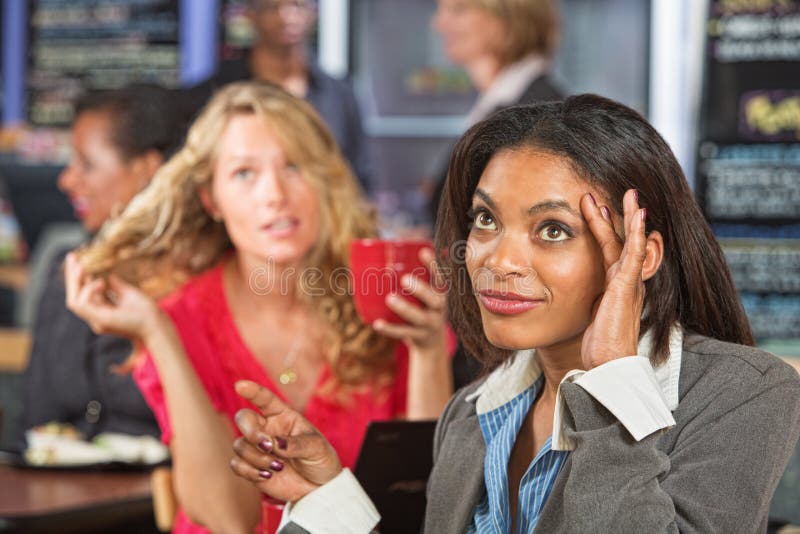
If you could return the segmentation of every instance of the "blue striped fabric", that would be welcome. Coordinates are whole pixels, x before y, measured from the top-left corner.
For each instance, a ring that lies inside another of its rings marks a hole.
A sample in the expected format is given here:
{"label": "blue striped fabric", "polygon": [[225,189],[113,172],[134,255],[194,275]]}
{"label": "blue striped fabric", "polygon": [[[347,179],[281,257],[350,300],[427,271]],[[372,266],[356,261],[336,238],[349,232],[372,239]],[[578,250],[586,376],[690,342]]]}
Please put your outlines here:
{"label": "blue striped fabric", "polygon": [[[489,412],[479,415],[479,422],[486,444],[486,455],[484,463],[484,477],[486,492],[477,507],[467,533],[485,533],[508,534],[511,528],[507,468],[513,446],[522,424],[530,408],[542,389],[544,379],[543,374],[532,386],[507,403]],[[518,502],[516,534],[524,534],[533,532],[544,504],[552,489],[554,481],[569,453],[565,451],[552,451],[549,437],[528,468],[521,481]]]}

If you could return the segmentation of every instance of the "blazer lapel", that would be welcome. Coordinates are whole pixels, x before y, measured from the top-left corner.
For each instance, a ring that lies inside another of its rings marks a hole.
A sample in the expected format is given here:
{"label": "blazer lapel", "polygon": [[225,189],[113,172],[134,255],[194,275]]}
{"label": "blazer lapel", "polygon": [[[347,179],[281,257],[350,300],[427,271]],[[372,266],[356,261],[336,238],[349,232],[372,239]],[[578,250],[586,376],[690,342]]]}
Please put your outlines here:
{"label": "blazer lapel", "polygon": [[476,414],[469,417],[452,421],[448,425],[430,479],[430,485],[428,489],[428,504],[425,521],[425,533],[463,533],[472,519],[476,507],[485,490],[483,471],[485,452],[485,443]]}

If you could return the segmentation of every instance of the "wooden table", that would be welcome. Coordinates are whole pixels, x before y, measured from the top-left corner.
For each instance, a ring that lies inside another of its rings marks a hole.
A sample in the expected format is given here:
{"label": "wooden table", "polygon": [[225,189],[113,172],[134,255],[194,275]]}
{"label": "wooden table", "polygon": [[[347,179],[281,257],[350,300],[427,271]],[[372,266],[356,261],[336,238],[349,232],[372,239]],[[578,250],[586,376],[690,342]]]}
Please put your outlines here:
{"label": "wooden table", "polygon": [[29,269],[27,264],[21,264],[17,263],[11,264],[0,264],[0,285],[9,287],[18,291],[22,291],[26,289],[29,277]]}
{"label": "wooden table", "polygon": [[121,527],[144,524],[154,525],[149,472],[124,472],[20,469],[0,464],[0,531],[23,532],[52,531],[67,532],[120,531]]}
{"label": "wooden table", "polygon": [[0,328],[0,372],[16,373],[24,371],[27,365],[31,342],[31,336],[29,331],[25,329],[15,328]]}

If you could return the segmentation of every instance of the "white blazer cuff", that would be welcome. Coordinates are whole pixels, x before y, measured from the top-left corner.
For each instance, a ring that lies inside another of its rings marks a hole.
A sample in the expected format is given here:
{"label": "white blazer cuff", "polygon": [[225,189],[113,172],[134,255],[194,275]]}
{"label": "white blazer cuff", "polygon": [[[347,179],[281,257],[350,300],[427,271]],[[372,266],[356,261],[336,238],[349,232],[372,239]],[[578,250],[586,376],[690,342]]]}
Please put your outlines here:
{"label": "white blazer cuff", "polygon": [[290,522],[294,523],[313,534],[363,534],[371,532],[380,520],[380,516],[374,505],[350,470],[345,468],[333,479],[311,492],[295,503],[288,503],[284,510],[281,522],[281,527]]}
{"label": "white blazer cuff", "polygon": [[[675,421],[649,360],[641,356],[631,356],[613,360],[588,371],[572,370],[564,377],[563,381],[570,381],[581,387],[613,414],[630,433],[635,440],[639,441],[656,431],[676,425]],[[559,390],[556,401],[552,444],[555,450],[572,450],[576,447],[564,433],[564,413],[566,407]]]}

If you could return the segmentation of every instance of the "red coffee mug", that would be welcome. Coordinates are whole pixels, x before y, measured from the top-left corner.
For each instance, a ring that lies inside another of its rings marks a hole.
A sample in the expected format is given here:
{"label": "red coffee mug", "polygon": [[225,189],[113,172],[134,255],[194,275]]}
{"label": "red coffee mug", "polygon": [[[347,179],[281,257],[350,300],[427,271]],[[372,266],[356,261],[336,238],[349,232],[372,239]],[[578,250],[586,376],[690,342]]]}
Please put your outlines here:
{"label": "red coffee mug", "polygon": [[280,525],[281,520],[284,508],[285,508],[285,502],[266,496],[262,496],[262,525],[261,532],[264,534],[276,534]]}
{"label": "red coffee mug", "polygon": [[429,241],[415,240],[396,240],[362,239],[353,241],[350,246],[350,261],[352,289],[357,313],[366,324],[370,324],[379,318],[391,323],[401,324],[405,322],[385,304],[386,297],[391,294],[399,294],[411,302],[421,305],[419,301],[400,286],[400,279],[407,274],[429,281],[430,274],[428,268],[419,258],[420,250],[433,247]]}

